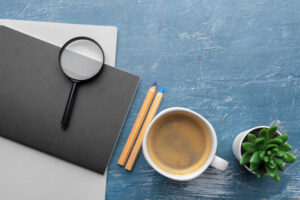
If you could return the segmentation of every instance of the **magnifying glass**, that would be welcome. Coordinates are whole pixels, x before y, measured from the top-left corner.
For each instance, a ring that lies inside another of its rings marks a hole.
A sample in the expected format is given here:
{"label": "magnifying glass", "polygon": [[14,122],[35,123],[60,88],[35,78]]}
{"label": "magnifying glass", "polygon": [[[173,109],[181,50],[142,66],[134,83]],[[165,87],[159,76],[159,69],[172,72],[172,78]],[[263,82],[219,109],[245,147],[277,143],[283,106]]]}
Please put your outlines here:
{"label": "magnifying glass", "polygon": [[71,89],[65,109],[61,123],[62,129],[66,129],[69,123],[71,116],[72,110],[75,100],[77,88],[80,83],[85,82],[94,78],[98,75],[102,68],[105,58],[103,50],[101,46],[94,40],[90,38],[86,37],[77,37],[70,40],[64,44],[59,53],[59,64],[64,74],[72,81],[72,85]]}

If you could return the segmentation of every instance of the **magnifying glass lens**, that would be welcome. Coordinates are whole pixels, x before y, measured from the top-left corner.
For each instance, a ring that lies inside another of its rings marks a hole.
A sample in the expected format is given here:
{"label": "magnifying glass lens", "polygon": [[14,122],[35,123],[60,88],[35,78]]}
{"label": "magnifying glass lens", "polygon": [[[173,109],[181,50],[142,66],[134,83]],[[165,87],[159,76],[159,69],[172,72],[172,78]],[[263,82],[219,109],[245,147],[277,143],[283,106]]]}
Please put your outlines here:
{"label": "magnifying glass lens", "polygon": [[102,52],[100,48],[94,42],[84,39],[80,39],[74,41],[67,45],[61,53],[60,61],[63,72],[70,78],[76,80],[81,81],[89,79],[95,76],[101,69],[103,62],[104,57]]}

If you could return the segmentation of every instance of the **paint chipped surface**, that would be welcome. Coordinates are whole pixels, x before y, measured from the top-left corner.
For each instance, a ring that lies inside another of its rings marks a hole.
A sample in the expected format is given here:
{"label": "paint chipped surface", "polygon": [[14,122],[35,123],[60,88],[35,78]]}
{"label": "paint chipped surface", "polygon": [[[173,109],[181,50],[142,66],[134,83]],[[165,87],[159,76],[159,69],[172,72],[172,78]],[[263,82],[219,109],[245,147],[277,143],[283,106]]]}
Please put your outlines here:
{"label": "paint chipped surface", "polygon": [[230,96],[228,96],[225,98],[225,102],[231,102],[232,101],[232,97]]}
{"label": "paint chipped surface", "polygon": [[[300,199],[300,164],[299,160],[300,142],[300,68],[300,1],[279,1],[275,2],[255,0],[235,1],[202,1],[186,0],[162,1],[128,0],[110,1],[88,0],[59,1],[25,0],[14,1],[2,0],[0,4],[0,18],[7,18],[104,25],[116,25],[118,29],[117,67],[139,75],[141,82],[117,144],[108,169],[108,177],[106,199],[245,199]],[[229,161],[229,169],[223,173],[210,167],[200,178],[186,182],[178,182],[167,179],[156,173],[146,162],[141,153],[133,172],[128,172],[116,164],[147,90],[154,81],[158,81],[159,86],[164,85],[166,90],[160,110],[173,106],[181,106],[195,110],[208,119],[215,128],[218,138],[218,146],[217,155]],[[281,183],[276,183],[268,177],[258,179],[239,165],[232,153],[231,147],[234,137],[241,132],[255,126],[277,124],[280,131],[289,135],[289,143],[294,147],[293,152],[298,158],[295,164],[286,164],[286,171],[281,175],[282,179]]]}

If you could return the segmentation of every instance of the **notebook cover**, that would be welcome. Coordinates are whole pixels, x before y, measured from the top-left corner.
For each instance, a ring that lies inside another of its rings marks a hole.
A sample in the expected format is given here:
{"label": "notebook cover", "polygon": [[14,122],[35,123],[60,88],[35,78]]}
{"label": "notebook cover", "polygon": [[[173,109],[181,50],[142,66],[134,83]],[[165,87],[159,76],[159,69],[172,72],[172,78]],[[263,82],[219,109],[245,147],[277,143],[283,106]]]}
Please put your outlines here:
{"label": "notebook cover", "polygon": [[103,174],[108,162],[129,108],[139,82],[139,77],[115,68],[105,65],[97,78],[90,82],[81,84],[78,91],[76,101],[73,109],[71,121],[67,130],[63,131],[60,126],[61,119],[71,86],[71,82],[62,72],[58,64],[58,55],[60,48],[4,26],[0,26],[0,42],[1,46],[0,57],[0,135],[4,137],[94,171]]}

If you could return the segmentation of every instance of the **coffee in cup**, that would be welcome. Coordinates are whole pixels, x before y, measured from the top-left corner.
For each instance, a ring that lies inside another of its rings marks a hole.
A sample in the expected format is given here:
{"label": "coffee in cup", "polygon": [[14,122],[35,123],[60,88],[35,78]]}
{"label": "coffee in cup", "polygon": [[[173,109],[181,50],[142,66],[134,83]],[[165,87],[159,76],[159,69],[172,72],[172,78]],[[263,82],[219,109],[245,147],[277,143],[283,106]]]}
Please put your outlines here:
{"label": "coffee in cup", "polygon": [[152,127],[149,133],[147,143],[148,151],[151,158],[156,165],[165,171],[174,174],[181,175],[190,173],[200,168],[207,160],[211,150],[211,140],[209,131],[203,122],[199,120],[193,115],[189,113],[177,111],[178,112],[172,112],[165,115],[156,123]]}
{"label": "coffee in cup", "polygon": [[143,143],[143,150],[144,156],[152,168],[162,175],[175,180],[184,181],[193,179],[202,174],[207,168],[210,165],[219,170],[224,170],[228,167],[228,162],[221,158],[215,155],[217,147],[217,139],[215,131],[211,124],[201,115],[189,109],[178,107],[173,107],[161,111],[151,122],[144,136]]}

